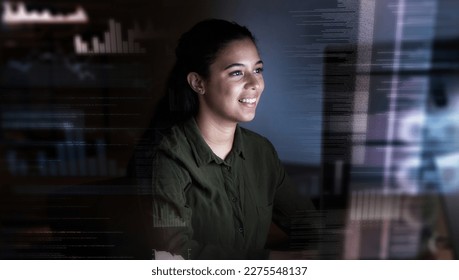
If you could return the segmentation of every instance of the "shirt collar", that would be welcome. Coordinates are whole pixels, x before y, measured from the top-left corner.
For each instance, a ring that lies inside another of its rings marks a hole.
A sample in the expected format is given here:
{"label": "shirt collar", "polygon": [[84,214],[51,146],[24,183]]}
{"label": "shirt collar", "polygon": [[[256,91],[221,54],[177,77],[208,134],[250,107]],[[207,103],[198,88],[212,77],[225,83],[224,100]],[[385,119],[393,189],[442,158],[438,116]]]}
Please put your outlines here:
{"label": "shirt collar", "polygon": [[[183,123],[183,128],[186,136],[196,162],[199,167],[205,164],[207,164],[213,161],[219,163],[224,161],[219,158],[215,155],[211,149],[207,144],[203,138],[194,118],[191,118]],[[229,159],[234,155],[239,155],[243,159],[245,159],[244,154],[244,147],[242,139],[242,133],[241,128],[237,125],[232,149],[228,157]]]}

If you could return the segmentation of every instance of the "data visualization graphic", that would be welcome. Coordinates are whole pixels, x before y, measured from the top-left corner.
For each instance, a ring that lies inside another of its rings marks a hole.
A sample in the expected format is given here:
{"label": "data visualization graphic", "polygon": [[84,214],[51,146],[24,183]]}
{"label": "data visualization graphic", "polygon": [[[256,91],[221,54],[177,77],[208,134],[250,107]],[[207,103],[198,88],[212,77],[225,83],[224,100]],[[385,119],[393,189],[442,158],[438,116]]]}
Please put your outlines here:
{"label": "data visualization graphic", "polygon": [[78,6],[74,12],[66,15],[60,14],[53,14],[47,10],[41,12],[35,11],[31,11],[27,10],[26,5],[22,2],[18,2],[16,5],[16,10],[13,9],[13,4],[10,2],[3,2],[3,11],[2,20],[4,24],[9,25],[34,24],[83,24],[89,21],[88,15],[82,7]]}
{"label": "data visualization graphic", "polygon": [[82,55],[112,54],[141,54],[146,53],[145,48],[141,47],[137,40],[141,39],[146,40],[153,38],[154,34],[152,26],[150,25],[144,30],[141,29],[137,23],[133,29],[128,29],[127,34],[127,40],[123,40],[121,24],[110,18],[109,23],[109,30],[104,33],[104,38],[101,42],[97,37],[93,37],[91,43],[85,42],[79,35],[75,35],[74,42],[75,49],[77,54]]}

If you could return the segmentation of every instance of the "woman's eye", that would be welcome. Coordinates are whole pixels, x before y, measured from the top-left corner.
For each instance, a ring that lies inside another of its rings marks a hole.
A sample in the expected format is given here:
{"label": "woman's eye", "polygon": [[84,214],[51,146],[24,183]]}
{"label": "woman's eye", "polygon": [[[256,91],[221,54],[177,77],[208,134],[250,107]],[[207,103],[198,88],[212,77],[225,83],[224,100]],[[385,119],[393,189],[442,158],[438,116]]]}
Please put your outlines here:
{"label": "woman's eye", "polygon": [[255,73],[259,74],[257,73],[261,73],[265,70],[261,67],[256,69],[255,68]]}
{"label": "woman's eye", "polygon": [[233,76],[239,76],[243,75],[243,72],[238,70],[238,71],[231,72],[230,75]]}

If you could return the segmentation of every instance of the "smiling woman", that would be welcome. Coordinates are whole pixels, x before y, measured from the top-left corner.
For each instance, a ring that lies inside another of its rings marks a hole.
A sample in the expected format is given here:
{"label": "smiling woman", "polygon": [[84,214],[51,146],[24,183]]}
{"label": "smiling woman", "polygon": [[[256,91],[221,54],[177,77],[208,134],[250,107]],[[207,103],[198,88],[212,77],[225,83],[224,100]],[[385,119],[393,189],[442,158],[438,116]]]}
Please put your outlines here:
{"label": "smiling woman", "polygon": [[273,146],[267,139],[238,125],[253,119],[264,88],[263,65],[253,35],[248,29],[233,22],[213,19],[200,22],[180,38],[176,51],[176,62],[168,82],[168,92],[158,109],[158,117],[154,121],[154,146],[149,158],[153,164],[151,180],[143,184],[152,195],[151,211],[147,213],[151,222],[150,244],[157,257],[173,254],[188,259],[260,259],[279,256],[266,247],[268,232],[272,222],[288,232],[293,217],[300,212],[304,217],[315,210],[309,198],[301,197],[288,178]]}

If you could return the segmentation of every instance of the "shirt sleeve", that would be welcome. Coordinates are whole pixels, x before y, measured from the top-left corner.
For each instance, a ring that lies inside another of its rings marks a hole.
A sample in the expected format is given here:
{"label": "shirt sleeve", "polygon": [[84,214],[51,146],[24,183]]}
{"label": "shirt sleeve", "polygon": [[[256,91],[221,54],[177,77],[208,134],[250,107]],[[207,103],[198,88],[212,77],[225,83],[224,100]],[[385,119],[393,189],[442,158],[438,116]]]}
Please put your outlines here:
{"label": "shirt sleeve", "polygon": [[227,248],[212,244],[207,244],[193,239],[193,230],[191,223],[193,212],[187,204],[185,194],[185,189],[191,184],[191,180],[185,168],[179,165],[180,163],[171,158],[163,152],[158,151],[153,158],[152,195],[151,216],[151,238],[150,242],[152,249],[159,251],[165,251],[176,255],[180,255],[185,259],[264,259],[268,257],[269,250],[256,250],[250,251]]}

